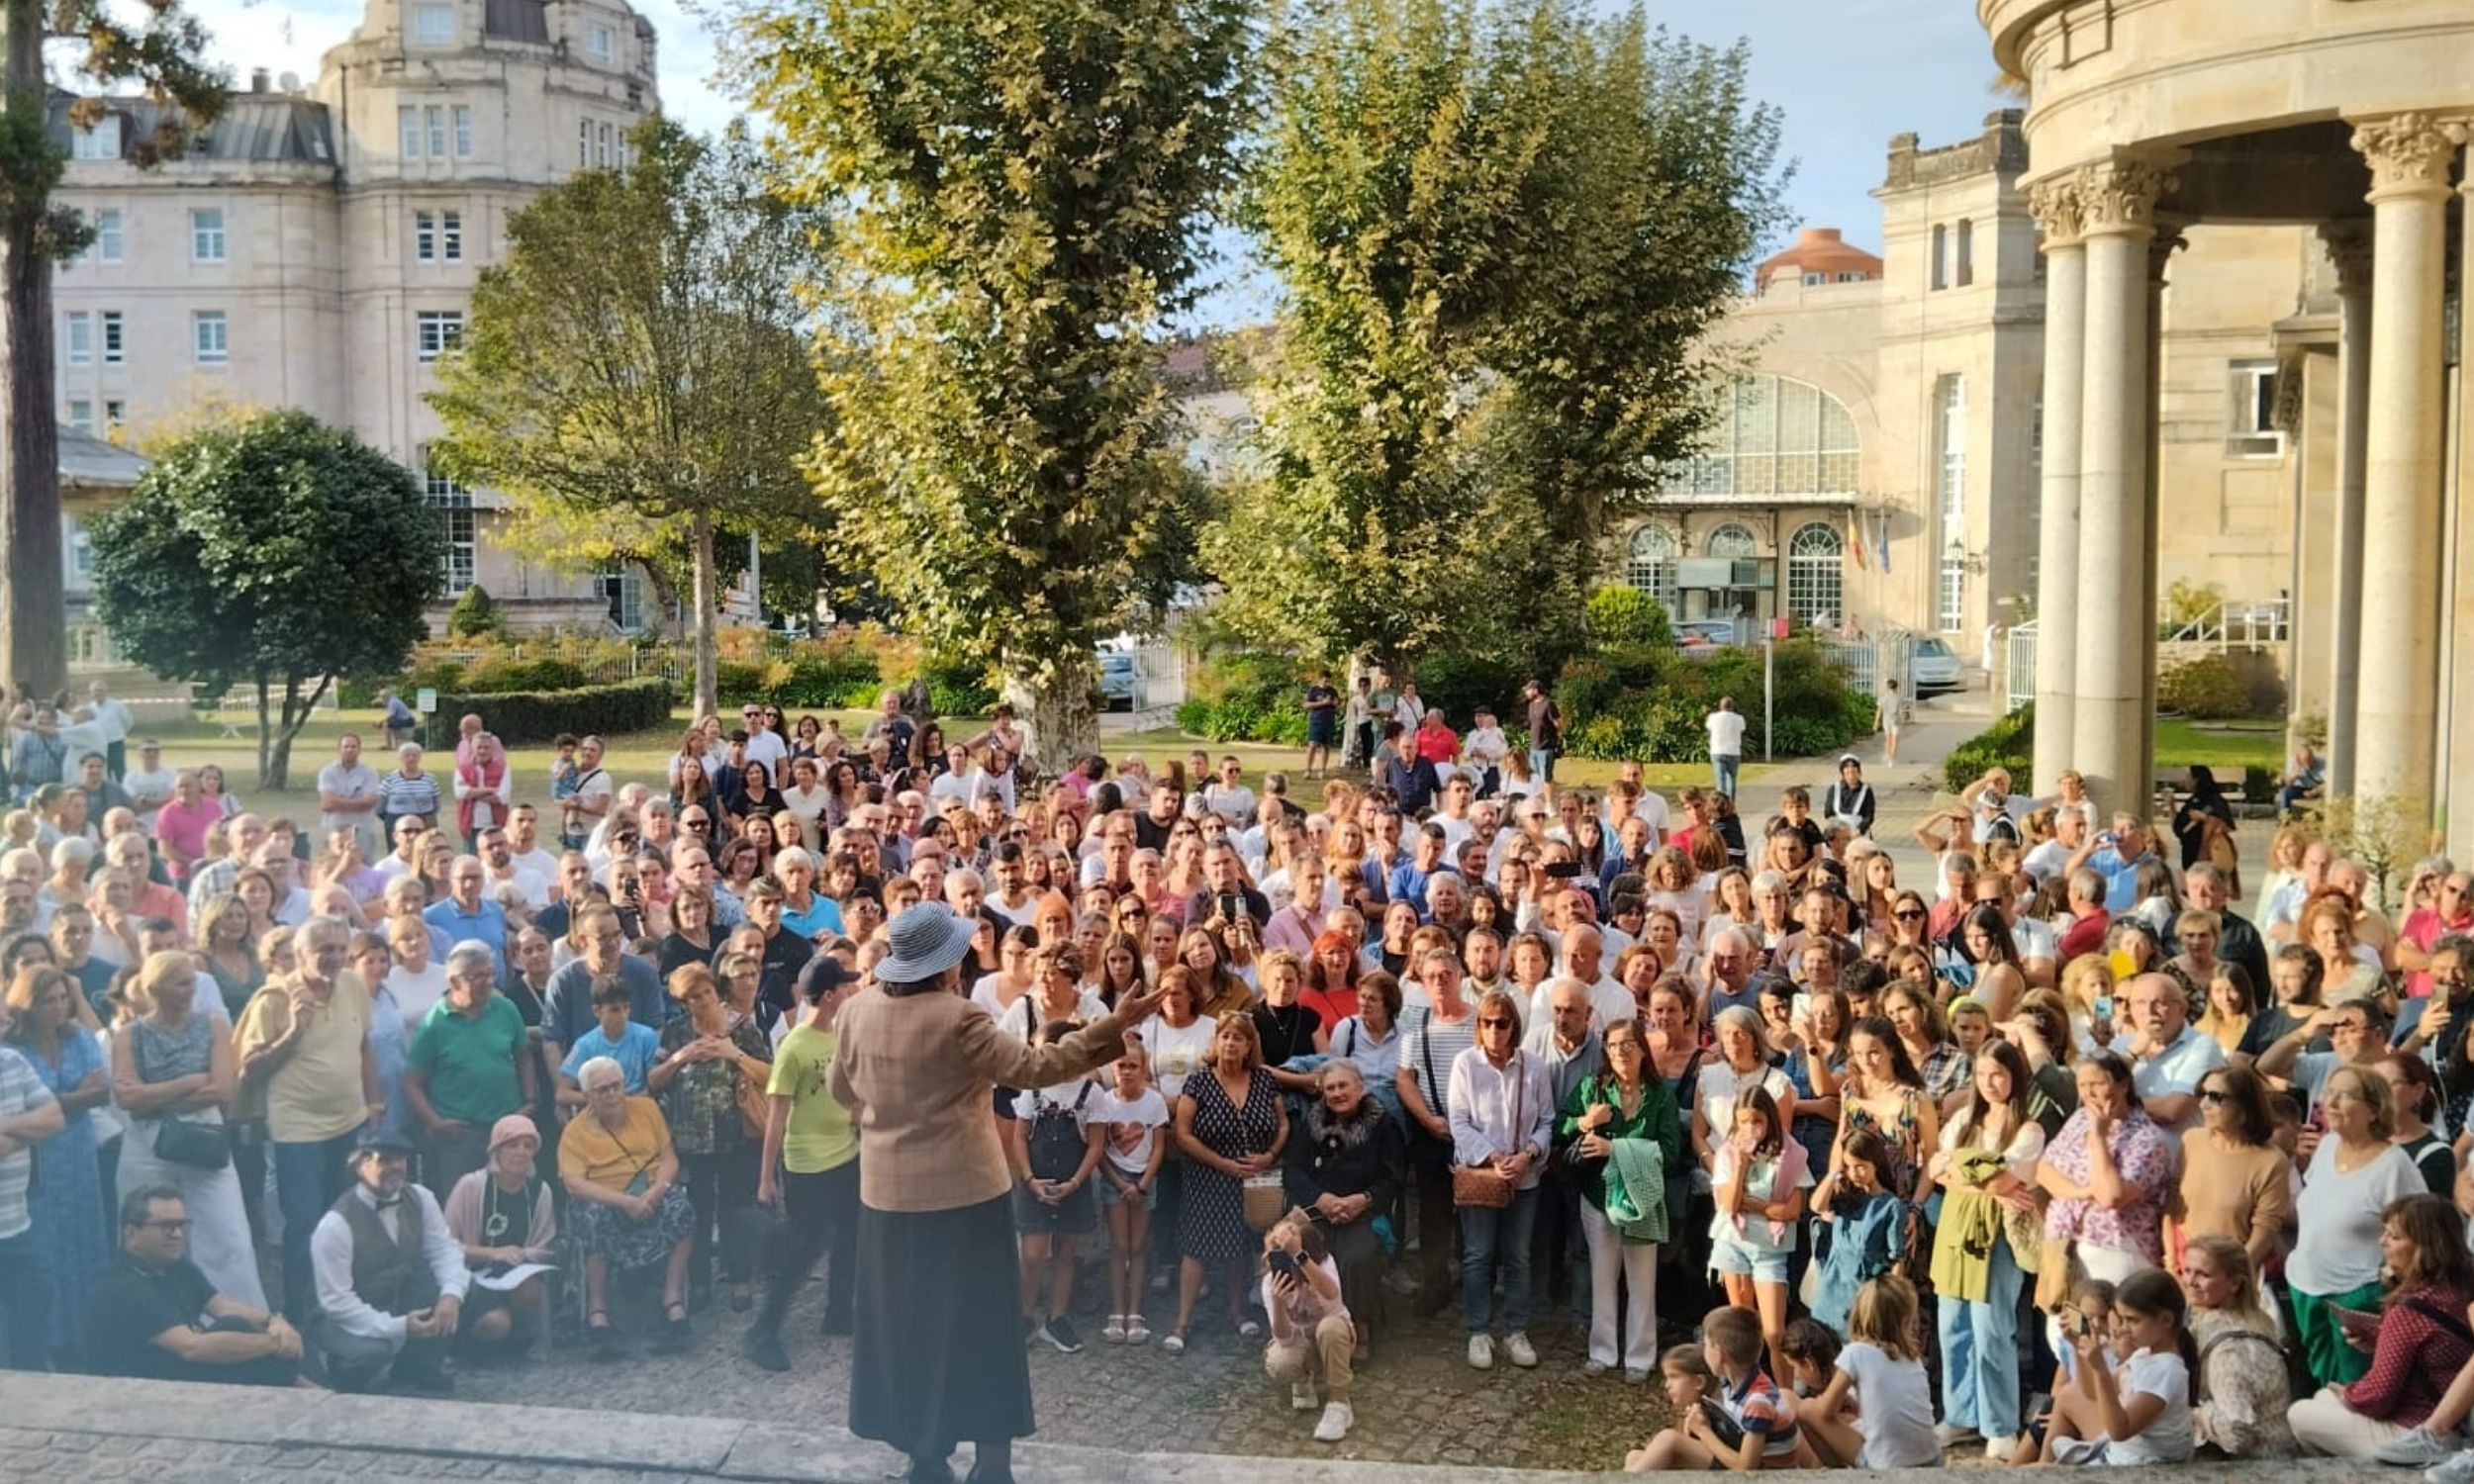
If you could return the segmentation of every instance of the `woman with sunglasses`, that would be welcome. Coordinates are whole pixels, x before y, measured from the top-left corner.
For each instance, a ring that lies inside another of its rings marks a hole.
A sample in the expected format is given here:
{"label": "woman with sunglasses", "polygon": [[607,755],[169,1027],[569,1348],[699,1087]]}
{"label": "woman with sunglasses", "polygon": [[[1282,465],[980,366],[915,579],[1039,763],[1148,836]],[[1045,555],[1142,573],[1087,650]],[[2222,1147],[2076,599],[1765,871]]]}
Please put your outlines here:
{"label": "woman with sunglasses", "polygon": [[1508,1204],[1455,1203],[1462,1239],[1461,1293],[1470,1366],[1482,1371],[1493,1367],[1495,1346],[1491,1329],[1496,1279],[1502,1278],[1503,1351],[1515,1367],[1535,1366],[1538,1357],[1526,1334],[1531,1302],[1531,1242],[1542,1175],[1551,1147],[1555,1108],[1553,1074],[1541,1058],[1520,1049],[1521,1017],[1510,993],[1498,990],[1487,993],[1477,1006],[1475,1044],[1453,1059],[1447,1098],[1454,1169],[1487,1171],[1512,1186]]}
{"label": "woman with sunglasses", "polygon": [[2276,1260],[2292,1218],[2292,1163],[2274,1141],[2266,1081],[2247,1067],[2224,1067],[2207,1072],[2198,1083],[2201,1125],[2181,1133],[2181,1177],[2167,1204],[2169,1253],[2200,1236],[2223,1238],[2238,1245],[2262,1267]]}

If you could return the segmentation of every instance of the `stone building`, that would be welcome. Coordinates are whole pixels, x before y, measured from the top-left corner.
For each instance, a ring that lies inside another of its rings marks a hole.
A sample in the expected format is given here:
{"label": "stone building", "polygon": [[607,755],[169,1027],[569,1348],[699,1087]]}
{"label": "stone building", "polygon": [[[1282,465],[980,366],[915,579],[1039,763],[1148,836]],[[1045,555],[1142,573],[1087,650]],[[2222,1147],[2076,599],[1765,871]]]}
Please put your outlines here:
{"label": "stone building", "polygon": [[[656,109],[654,29],[619,0],[370,0],[355,35],[326,53],[314,87],[255,71],[206,137],[178,160],[142,171],[128,157],[162,118],[145,99],[118,98],[92,128],[71,127],[66,94],[56,99],[50,128],[72,156],[57,196],[96,228],[95,243],[54,277],[59,413],[65,426],[99,435],[180,424],[202,401],[240,408],[297,407],[345,427],[422,474],[450,534],[447,599],[479,582],[524,626],[597,623],[643,601],[635,574],[567,575],[526,563],[492,541],[498,499],[427,471],[426,447],[439,425],[425,402],[431,361],[461,334],[476,275],[503,251],[507,219],[534,193],[581,168],[621,165],[626,132]],[[66,534],[73,595],[82,539],[72,511]]]}

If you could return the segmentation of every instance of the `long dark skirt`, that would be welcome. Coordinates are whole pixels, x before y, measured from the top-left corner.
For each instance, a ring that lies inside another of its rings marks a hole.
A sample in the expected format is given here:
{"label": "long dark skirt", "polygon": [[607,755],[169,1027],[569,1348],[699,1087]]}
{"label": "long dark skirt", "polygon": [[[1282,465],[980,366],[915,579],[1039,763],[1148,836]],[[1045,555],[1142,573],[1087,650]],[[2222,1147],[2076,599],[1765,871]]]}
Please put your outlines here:
{"label": "long dark skirt", "polygon": [[975,1205],[937,1212],[889,1212],[862,1205],[858,1230],[856,1329],[850,1419],[852,1433],[913,1454],[947,1454],[961,1440],[1021,1438],[1034,1431],[1032,1397],[1021,1331],[1017,1249],[1007,1196]]}

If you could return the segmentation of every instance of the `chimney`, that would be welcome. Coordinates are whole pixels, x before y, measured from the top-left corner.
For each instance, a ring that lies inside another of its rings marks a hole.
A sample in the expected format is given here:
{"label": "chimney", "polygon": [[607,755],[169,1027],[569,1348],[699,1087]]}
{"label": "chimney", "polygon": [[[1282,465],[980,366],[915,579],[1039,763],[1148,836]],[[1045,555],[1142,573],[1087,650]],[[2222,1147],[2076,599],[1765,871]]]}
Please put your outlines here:
{"label": "chimney", "polygon": [[270,80],[268,70],[263,67],[252,67],[249,76],[249,91],[253,94],[263,94],[269,91]]}

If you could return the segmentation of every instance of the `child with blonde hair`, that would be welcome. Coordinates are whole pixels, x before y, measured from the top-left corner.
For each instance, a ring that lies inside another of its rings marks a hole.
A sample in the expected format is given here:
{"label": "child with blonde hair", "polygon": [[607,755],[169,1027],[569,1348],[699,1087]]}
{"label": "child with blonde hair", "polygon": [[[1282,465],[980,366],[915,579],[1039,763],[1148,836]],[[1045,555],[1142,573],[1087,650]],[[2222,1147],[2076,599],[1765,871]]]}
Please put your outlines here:
{"label": "child with blonde hair", "polygon": [[[1322,1408],[1314,1436],[1321,1442],[1343,1441],[1355,1420],[1351,1400],[1355,1329],[1342,1297],[1338,1267],[1310,1215],[1294,1208],[1265,1234],[1262,1297],[1272,1332],[1264,1362],[1272,1379],[1290,1383],[1292,1407],[1302,1413]],[[1320,1370],[1323,1396],[1317,1397],[1315,1373]]]}
{"label": "child with blonde hair", "polygon": [[[1931,1380],[1921,1360],[1918,1294],[1912,1284],[1894,1272],[1867,1279],[1858,1287],[1850,1315],[1848,1342],[1832,1361],[1832,1373],[1820,1396],[1797,1406],[1806,1441],[1805,1458],[1827,1466],[1883,1469],[1939,1466],[1944,1454],[1934,1425]],[[1854,1402],[1852,1423],[1845,1415]]]}

